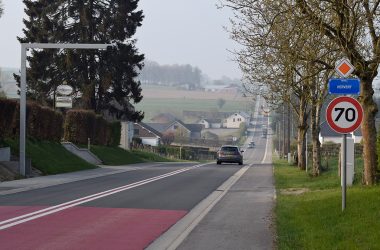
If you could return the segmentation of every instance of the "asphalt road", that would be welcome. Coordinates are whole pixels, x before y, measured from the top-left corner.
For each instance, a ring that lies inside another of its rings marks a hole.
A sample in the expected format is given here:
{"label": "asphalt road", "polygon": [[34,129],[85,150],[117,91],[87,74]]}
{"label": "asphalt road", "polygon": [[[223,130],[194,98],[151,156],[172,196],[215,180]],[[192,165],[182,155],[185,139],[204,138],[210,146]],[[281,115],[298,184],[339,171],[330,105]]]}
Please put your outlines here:
{"label": "asphalt road", "polygon": [[[175,164],[171,163],[113,175],[39,189],[0,197],[0,235],[1,249],[142,249],[170,227],[238,170],[241,166],[231,164],[219,166],[213,163],[198,166],[194,164]],[[178,173],[174,171],[185,171]]]}
{"label": "asphalt road", "polygon": [[[171,163],[138,169],[133,171],[43,188],[12,194],[0,196],[0,249],[142,249],[146,247],[174,224],[242,167],[236,164],[223,164],[219,166],[213,162],[207,164],[185,163]],[[266,138],[261,138],[259,129],[250,132],[248,142],[253,140],[257,143],[255,149],[249,149],[245,147],[244,160],[245,165],[255,162],[260,162],[265,157],[266,145]],[[256,123],[261,124],[266,123],[265,118],[259,118]]]}

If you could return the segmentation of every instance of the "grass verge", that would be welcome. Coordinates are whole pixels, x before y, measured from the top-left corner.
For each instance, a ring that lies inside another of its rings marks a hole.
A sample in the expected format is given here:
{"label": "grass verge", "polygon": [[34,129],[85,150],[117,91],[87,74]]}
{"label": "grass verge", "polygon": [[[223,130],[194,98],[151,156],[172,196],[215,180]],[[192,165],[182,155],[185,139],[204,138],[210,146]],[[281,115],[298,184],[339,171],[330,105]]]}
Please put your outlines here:
{"label": "grass verge", "polygon": [[174,161],[169,159],[165,158],[153,153],[140,151],[139,150],[127,151],[121,148],[117,147],[107,147],[103,146],[92,145],[91,150],[95,155],[101,159],[104,164],[109,165],[124,165],[137,163],[150,162],[167,162]]}
{"label": "grass verge", "polygon": [[[280,160],[275,160],[275,174],[277,193],[277,202],[275,210],[276,218],[278,242],[278,249],[380,249],[380,241],[378,240],[380,229],[380,223],[376,222],[380,220],[380,202],[379,187],[361,187],[359,179],[355,179],[354,187],[347,188],[347,206],[344,212],[341,211],[341,194],[340,181],[338,176],[336,164],[331,164],[328,170],[322,173],[321,177],[314,178]],[[362,163],[361,159],[357,159],[355,168],[361,173]],[[295,190],[304,189],[301,193],[281,192],[285,189],[291,189]]]}
{"label": "grass verge", "polygon": [[[96,168],[96,166],[89,163],[74,155],[65,149],[60,143],[40,141],[27,140],[26,145],[26,157],[30,158],[32,162],[32,166],[38,169],[45,175],[64,173],[88,169]],[[14,155],[18,155],[19,149],[19,145],[18,141],[8,139],[3,142],[7,145],[11,147],[12,153]]]}

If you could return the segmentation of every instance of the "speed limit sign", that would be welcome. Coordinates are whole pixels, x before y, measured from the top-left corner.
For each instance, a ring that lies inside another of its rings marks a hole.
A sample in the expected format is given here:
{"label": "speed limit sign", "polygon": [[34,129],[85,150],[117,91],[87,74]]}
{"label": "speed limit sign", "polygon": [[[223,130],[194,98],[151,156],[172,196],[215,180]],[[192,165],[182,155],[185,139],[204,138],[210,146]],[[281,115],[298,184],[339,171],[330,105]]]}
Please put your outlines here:
{"label": "speed limit sign", "polygon": [[330,127],[335,131],[339,133],[344,134],[350,133],[356,130],[360,125],[362,121],[363,115],[363,111],[362,107],[359,102],[355,99],[347,96],[343,96],[334,99],[330,103],[327,108],[326,115],[326,119]]}

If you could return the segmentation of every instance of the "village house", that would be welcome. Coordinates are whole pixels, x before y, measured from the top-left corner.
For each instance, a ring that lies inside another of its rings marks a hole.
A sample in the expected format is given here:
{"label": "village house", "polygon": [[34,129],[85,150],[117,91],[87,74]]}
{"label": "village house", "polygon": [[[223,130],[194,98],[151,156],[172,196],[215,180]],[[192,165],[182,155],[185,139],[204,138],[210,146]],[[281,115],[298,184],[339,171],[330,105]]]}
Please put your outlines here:
{"label": "village house", "polygon": [[204,127],[200,124],[186,124],[179,120],[175,120],[175,121],[166,124],[152,123],[148,123],[147,125],[155,129],[161,133],[162,134],[168,133],[171,132],[175,135],[179,137],[189,138],[194,139],[200,139],[201,137],[201,133]]}
{"label": "village house", "polygon": [[[342,143],[342,134],[336,132],[332,129],[331,128],[325,120],[320,126],[319,140],[321,144],[323,144],[327,142],[338,143]],[[362,139],[362,135],[361,128],[360,126],[358,129],[351,133],[347,134],[347,138],[352,138],[354,139],[354,143],[360,143]]]}
{"label": "village house", "polygon": [[243,112],[239,112],[233,114],[226,119],[225,120],[223,124],[223,127],[228,128],[239,128],[241,123],[245,123],[248,126],[250,122],[251,118],[247,113]]}
{"label": "village house", "polygon": [[222,126],[222,120],[220,119],[202,119],[198,121],[198,124],[200,124],[204,126],[204,128],[208,129],[211,128],[221,128]]}
{"label": "village house", "polygon": [[136,138],[140,138],[141,140],[143,145],[158,146],[159,146],[161,142],[162,135],[161,133],[150,126],[144,123],[139,122],[141,123],[134,123],[134,137]]}

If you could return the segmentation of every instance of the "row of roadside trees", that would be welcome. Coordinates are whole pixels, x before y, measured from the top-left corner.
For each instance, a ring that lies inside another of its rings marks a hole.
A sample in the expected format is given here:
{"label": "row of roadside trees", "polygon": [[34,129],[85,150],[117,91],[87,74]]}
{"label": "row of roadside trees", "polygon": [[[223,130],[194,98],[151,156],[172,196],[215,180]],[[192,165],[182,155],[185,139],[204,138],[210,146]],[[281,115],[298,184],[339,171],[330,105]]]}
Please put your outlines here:
{"label": "row of roadside trees", "polygon": [[377,112],[377,106],[373,99],[374,91],[372,85],[373,79],[377,76],[380,59],[380,30],[378,24],[380,20],[380,9],[378,1],[322,0],[297,0],[293,1],[285,0],[274,1],[266,0],[253,1],[247,0],[222,0],[222,6],[231,8],[235,12],[235,17],[232,21],[231,37],[242,45],[242,49],[236,52],[238,62],[244,74],[244,78],[247,89],[253,92],[259,91],[274,108],[285,103],[291,106],[298,119],[297,147],[298,155],[298,167],[302,170],[306,168],[305,153],[305,137],[307,130],[311,129],[313,144],[313,175],[317,177],[320,173],[320,146],[318,138],[322,105],[326,99],[328,79],[334,75],[335,62],[344,57],[348,58],[355,67],[353,74],[361,80],[361,92],[358,98],[364,109],[364,118],[362,123],[364,168],[363,183],[367,185],[375,185],[377,170],[376,135],[375,117]]}

